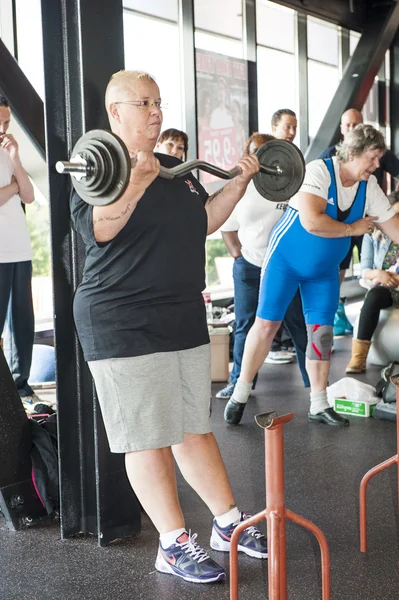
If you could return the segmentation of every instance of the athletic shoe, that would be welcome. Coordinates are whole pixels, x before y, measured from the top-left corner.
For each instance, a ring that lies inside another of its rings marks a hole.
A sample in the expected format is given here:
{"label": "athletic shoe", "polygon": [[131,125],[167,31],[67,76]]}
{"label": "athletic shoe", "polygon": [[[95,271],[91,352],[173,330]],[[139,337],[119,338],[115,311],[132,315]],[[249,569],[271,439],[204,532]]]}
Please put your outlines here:
{"label": "athletic shoe", "polygon": [[176,543],[165,549],[160,542],[155,566],[156,569],[161,572],[175,575],[187,581],[198,583],[209,583],[225,580],[225,572],[196,542],[197,534],[190,535],[185,532],[176,540]]}
{"label": "athletic shoe", "polygon": [[215,397],[218,399],[227,400],[229,400],[232,395],[233,395],[235,384],[228,384],[227,386],[217,392]]}
{"label": "athletic shoe", "polygon": [[277,351],[273,352],[269,352],[269,353],[264,362],[268,364],[287,364],[293,362],[293,357],[290,353],[283,351]]}
{"label": "athletic shoe", "polygon": [[225,408],[224,415],[224,420],[229,424],[238,425],[240,422],[247,403],[236,402],[233,398],[230,398],[227,403]]}
{"label": "athletic shoe", "polygon": [[286,352],[292,356],[294,359],[296,356],[296,351],[294,346],[282,346],[281,349],[281,351]]}
{"label": "athletic shoe", "polygon": [[[243,552],[252,557],[263,559],[267,558],[268,554],[267,547],[267,539],[256,527],[250,526],[241,533],[238,543],[238,551]],[[249,517],[245,512],[241,512],[240,520],[223,528],[219,526],[216,519],[214,519],[210,544],[212,549],[226,552],[230,551],[230,543],[233,532],[237,525]]]}
{"label": "athletic shoe", "polygon": [[341,300],[334,318],[333,332],[334,336],[342,336],[346,334],[353,334],[353,327],[346,316],[344,304]]}

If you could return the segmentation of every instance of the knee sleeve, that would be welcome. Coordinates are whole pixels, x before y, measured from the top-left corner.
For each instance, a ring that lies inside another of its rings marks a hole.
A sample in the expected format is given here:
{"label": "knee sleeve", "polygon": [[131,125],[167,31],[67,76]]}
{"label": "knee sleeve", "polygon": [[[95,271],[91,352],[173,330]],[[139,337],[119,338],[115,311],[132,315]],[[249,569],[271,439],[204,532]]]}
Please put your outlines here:
{"label": "knee sleeve", "polygon": [[309,360],[319,360],[328,361],[330,358],[333,341],[333,327],[330,325],[307,325],[308,341],[306,355]]}

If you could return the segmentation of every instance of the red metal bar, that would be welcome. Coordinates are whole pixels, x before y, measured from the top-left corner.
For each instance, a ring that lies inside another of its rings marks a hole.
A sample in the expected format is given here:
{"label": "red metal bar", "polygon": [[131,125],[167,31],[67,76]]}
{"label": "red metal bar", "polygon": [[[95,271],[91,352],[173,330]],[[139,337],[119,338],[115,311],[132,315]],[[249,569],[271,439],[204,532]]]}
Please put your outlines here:
{"label": "red metal bar", "polygon": [[231,538],[230,561],[230,600],[238,600],[238,539],[243,530],[265,519],[267,520],[268,545],[268,594],[269,600],[287,600],[286,559],[286,522],[287,518],[311,531],[316,537],[320,545],[322,564],[322,600],[330,600],[330,560],[328,546],[325,536],[318,527],[306,519],[286,509],[285,504],[284,479],[284,424],[290,421],[293,417],[292,413],[278,417],[274,412],[256,416],[257,424],[265,429],[265,458],[266,480],[266,510],[261,512],[238,525],[235,529]]}
{"label": "red metal bar", "polygon": [[248,527],[256,525],[259,522],[268,518],[267,509],[254,515],[237,525],[232,535],[230,545],[230,600],[238,600],[238,541],[241,534]]}
{"label": "red metal bar", "polygon": [[269,581],[268,585],[269,591],[269,600],[280,600],[281,596],[280,583],[280,554],[281,550],[280,545],[280,529],[282,521],[279,514],[275,511],[271,511],[269,515],[270,531],[270,546],[268,570],[269,574]]}
{"label": "red metal bar", "polygon": [[395,456],[381,463],[370,470],[365,474],[361,481],[359,497],[359,504],[360,512],[359,510],[360,528],[360,552],[367,552],[367,501],[366,497],[367,485],[372,477],[392,465],[398,462],[398,455]]}
{"label": "red metal bar", "polygon": [[[373,476],[394,464],[398,464],[398,500],[399,498],[399,458],[397,453],[396,455],[377,465],[368,471],[362,479],[361,481],[359,493],[359,510],[360,532],[360,552],[367,552],[367,502],[366,491],[368,483]],[[398,410],[399,400],[399,388],[398,384],[399,378],[395,375],[390,381],[396,386],[396,398],[397,416],[396,420],[397,440],[397,448],[399,453],[399,417]]]}
{"label": "red metal bar", "polygon": [[287,509],[286,512],[286,517],[290,520],[312,532],[317,539],[320,547],[322,571],[322,600],[330,600],[331,596],[330,573],[330,558],[328,544],[325,536],[319,527],[318,527],[313,523],[305,518]]}
{"label": "red metal bar", "polygon": [[[274,514],[279,521],[279,527],[274,529],[278,531],[279,538],[278,543],[274,538],[270,550],[268,568],[268,583],[269,589],[280,591],[277,597],[273,592],[272,598],[278,600],[286,600],[287,596],[286,567],[286,532],[285,509],[284,472],[284,433],[283,428],[285,420],[281,419],[276,425],[278,419],[274,419],[270,427],[265,429],[265,457],[266,479],[266,504],[269,515]],[[273,552],[273,548],[279,548],[279,556],[274,556]],[[274,568],[277,561],[278,569]],[[279,577],[278,583],[274,578]]]}

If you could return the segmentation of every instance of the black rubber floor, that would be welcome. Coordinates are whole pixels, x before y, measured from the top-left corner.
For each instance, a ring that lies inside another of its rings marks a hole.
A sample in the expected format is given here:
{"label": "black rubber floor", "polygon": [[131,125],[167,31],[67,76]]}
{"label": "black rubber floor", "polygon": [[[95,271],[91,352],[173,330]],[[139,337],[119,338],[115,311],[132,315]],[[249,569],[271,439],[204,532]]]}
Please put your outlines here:
{"label": "black rubber floor", "polygon": [[[331,554],[332,600],[395,600],[399,599],[398,494],[397,468],[393,467],[373,480],[369,486],[368,518],[369,550],[367,556],[359,553],[358,491],[361,478],[368,469],[396,453],[396,424],[370,419],[352,418],[350,428],[342,430],[307,423],[308,393],[302,386],[297,365],[264,365],[256,391],[247,407],[242,424],[237,427],[226,426],[222,417],[225,402],[214,400],[213,407],[214,430],[221,447],[239,506],[250,512],[257,512],[265,507],[263,431],[255,424],[253,417],[256,413],[276,409],[280,414],[293,411],[296,418],[285,429],[286,495],[287,507],[311,520],[322,528],[328,540]],[[156,572],[154,566],[158,535],[145,516],[142,532],[135,538],[99,550],[94,540],[77,539],[60,542],[57,524],[13,534],[6,529],[4,519],[0,519],[0,600],[150,600],[229,599],[229,584],[195,585]],[[321,573],[318,546],[311,534],[292,524],[287,524],[288,600],[315,600],[321,598]],[[267,562],[240,556],[240,600],[264,600],[267,596]],[[208,549],[212,515],[180,478],[179,483],[181,499],[188,526],[199,535],[199,541]],[[349,353],[350,338],[335,341],[331,381],[342,378]],[[374,384],[378,377],[378,368],[373,368],[362,378]],[[214,557],[228,568],[228,556],[213,553]]]}

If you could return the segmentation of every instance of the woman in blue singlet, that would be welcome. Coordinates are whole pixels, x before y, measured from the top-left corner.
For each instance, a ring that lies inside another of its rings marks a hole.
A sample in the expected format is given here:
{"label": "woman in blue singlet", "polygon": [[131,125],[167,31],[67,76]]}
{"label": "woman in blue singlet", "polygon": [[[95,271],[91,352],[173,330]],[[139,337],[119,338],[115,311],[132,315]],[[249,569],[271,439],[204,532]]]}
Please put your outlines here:
{"label": "woman in blue singlet", "polygon": [[349,421],[336,413],[328,404],[326,392],[333,335],[332,326],[339,299],[339,265],[348,252],[351,236],[358,236],[373,231],[374,224],[391,239],[399,242],[399,220],[373,174],[385,149],[385,142],[381,133],[369,125],[359,124],[337,148],[337,156],[331,159],[313,161],[307,165],[305,178],[299,193],[290,200],[288,209],[272,231],[265,260],[256,320],[247,337],[240,376],[231,399],[226,406],[225,419],[230,424],[239,424],[249,395],[253,377],[264,361],[275,333],[293,296],[299,287],[302,298],[305,319],[308,333],[307,368],[311,384],[309,420],[336,426],[347,426]]}

